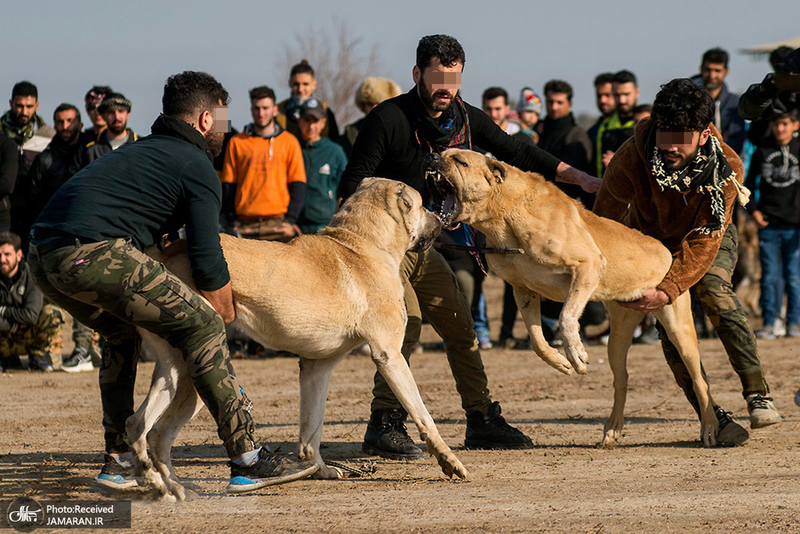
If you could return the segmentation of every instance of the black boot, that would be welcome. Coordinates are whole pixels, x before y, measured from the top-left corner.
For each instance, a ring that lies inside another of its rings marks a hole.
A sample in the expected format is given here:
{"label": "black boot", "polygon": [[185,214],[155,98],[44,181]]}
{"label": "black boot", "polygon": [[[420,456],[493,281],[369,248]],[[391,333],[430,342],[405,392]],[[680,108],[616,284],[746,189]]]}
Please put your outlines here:
{"label": "black boot", "polygon": [[404,409],[391,408],[372,411],[371,419],[368,424],[362,448],[363,453],[375,455],[392,460],[412,460],[421,458],[425,454],[414,443],[407,432],[405,424],[407,413]]}
{"label": "black boot", "polygon": [[509,425],[501,415],[501,409],[498,401],[490,405],[487,416],[478,411],[467,412],[467,425],[464,445],[465,449],[524,449],[533,447],[531,439],[517,429]]}

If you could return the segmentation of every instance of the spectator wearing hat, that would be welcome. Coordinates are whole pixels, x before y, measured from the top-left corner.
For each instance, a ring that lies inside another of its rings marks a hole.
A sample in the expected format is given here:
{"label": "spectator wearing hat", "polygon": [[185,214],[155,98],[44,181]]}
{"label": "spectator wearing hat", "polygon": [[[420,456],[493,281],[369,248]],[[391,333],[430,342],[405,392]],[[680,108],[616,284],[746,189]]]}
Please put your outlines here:
{"label": "spectator wearing hat", "polygon": [[359,86],[355,93],[355,105],[366,115],[359,120],[346,126],[342,138],[342,146],[344,147],[346,154],[349,154],[367,114],[374,108],[385,100],[398,96],[402,92],[399,86],[391,79],[379,77],[366,77]]}
{"label": "spectator wearing hat", "polygon": [[300,144],[297,138],[282,128],[276,119],[278,113],[274,91],[266,85],[250,89],[252,123],[246,125],[243,132],[232,137],[227,147],[222,174],[223,195],[222,212],[220,220],[223,226],[232,226],[243,237],[264,240],[287,241],[300,233],[296,224],[304,204],[306,185],[306,176]]}
{"label": "spectator wearing hat", "polygon": [[114,92],[109,86],[93,86],[86,94],[84,99],[86,112],[91,124],[91,126],[83,131],[89,139],[87,143],[98,138],[99,134],[106,128],[106,123],[99,111],[98,107],[106,96]]}
{"label": "spectator wearing hat", "polygon": [[327,124],[327,115],[322,103],[313,97],[303,104],[299,121],[302,138],[301,146],[306,177],[305,201],[298,220],[298,226],[303,233],[315,233],[328,224],[336,210],[338,202],[338,189],[342,174],[347,164],[347,159],[343,147],[320,134]]}
{"label": "spectator wearing hat", "polygon": [[[289,99],[283,101],[278,104],[278,114],[276,118],[277,123],[284,129],[295,136],[299,142],[302,138],[299,126],[299,121],[302,105],[309,99],[316,96],[317,82],[314,70],[306,59],[291,67],[289,85],[292,94]],[[328,137],[333,141],[341,144],[341,138],[335,116],[333,111],[326,102],[322,101],[327,117],[327,123],[322,133],[322,137]]]}
{"label": "spectator wearing hat", "polygon": [[85,145],[79,153],[76,171],[81,169],[101,157],[126,144],[132,143],[138,139],[138,135],[126,126],[131,110],[131,102],[120,93],[110,93],[103,98],[101,103],[97,106],[97,110],[106,124],[106,128],[101,131],[96,139]]}
{"label": "spectator wearing hat", "polygon": [[522,90],[516,106],[517,118],[519,123],[522,127],[521,132],[531,137],[534,143],[538,145],[539,135],[535,129],[541,115],[542,107],[542,99],[529,87],[522,88]]}

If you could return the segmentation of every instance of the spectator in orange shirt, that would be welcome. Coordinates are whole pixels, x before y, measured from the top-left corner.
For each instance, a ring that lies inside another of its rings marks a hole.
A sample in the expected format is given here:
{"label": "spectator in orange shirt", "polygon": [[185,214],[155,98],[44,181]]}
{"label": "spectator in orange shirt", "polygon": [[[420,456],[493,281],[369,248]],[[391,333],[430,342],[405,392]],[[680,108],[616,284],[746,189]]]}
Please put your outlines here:
{"label": "spectator in orange shirt", "polygon": [[222,175],[223,199],[221,222],[222,226],[231,226],[243,237],[266,240],[287,241],[300,233],[296,221],[304,204],[306,177],[300,144],[294,136],[284,130],[275,120],[278,111],[273,90],[265,86],[250,89],[252,123],[245,126],[243,133],[232,136],[226,152]]}

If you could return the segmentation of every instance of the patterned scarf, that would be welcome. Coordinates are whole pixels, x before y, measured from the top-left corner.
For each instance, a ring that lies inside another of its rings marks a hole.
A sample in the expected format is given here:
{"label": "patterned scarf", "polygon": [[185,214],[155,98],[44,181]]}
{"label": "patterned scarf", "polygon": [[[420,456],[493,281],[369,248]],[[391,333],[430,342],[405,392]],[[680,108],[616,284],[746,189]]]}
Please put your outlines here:
{"label": "patterned scarf", "polygon": [[709,141],[700,147],[695,158],[684,168],[672,171],[666,168],[655,140],[657,127],[653,125],[648,133],[645,143],[645,154],[651,154],[650,169],[661,190],[670,189],[684,193],[693,189],[710,196],[713,221],[693,230],[703,234],[714,234],[723,230],[725,211],[724,187],[728,181],[733,181],[739,193],[739,201],[746,205],[750,192],[738,183],[735,172],[733,171],[723,153],[720,143],[714,135],[709,135]]}
{"label": "patterned scarf", "polygon": [[35,114],[26,126],[21,128],[15,125],[10,110],[0,117],[0,126],[6,135],[15,140],[20,147],[33,137],[44,122],[41,116]]}

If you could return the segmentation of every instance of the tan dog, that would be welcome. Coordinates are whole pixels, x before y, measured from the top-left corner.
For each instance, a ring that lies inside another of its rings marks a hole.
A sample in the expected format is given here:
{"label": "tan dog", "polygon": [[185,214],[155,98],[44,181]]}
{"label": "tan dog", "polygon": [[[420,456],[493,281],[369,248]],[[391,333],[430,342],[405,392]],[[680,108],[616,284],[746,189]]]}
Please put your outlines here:
{"label": "tan dog", "polygon": [[[300,407],[299,458],[315,461],[319,467],[316,478],[341,478],[340,470],[326,466],[319,450],[329,380],[334,366],[355,347],[366,341],[370,346],[372,359],[419,430],[421,436],[447,476],[467,477],[466,469],[440,437],[433,420],[424,405],[401,350],[407,318],[398,268],[406,250],[425,250],[442,230],[438,219],[422,206],[420,194],[408,185],[385,179],[366,179],[320,234],[300,236],[287,244],[239,239],[222,234],[221,243],[230,271],[237,315],[236,324],[264,346],[300,354]],[[149,394],[137,412],[127,422],[128,436],[134,450],[138,476],[165,497],[183,499],[186,495],[176,478],[170,462],[170,448],[179,430],[202,407],[180,353],[160,338],[142,330],[144,341],[158,358]],[[177,253],[147,251],[193,287],[185,245]],[[152,461],[147,460],[148,444]]]}
{"label": "tan dog", "polygon": [[[492,270],[513,286],[515,298],[527,327],[534,351],[547,363],[565,374],[586,372],[587,355],[580,339],[578,321],[588,300],[603,300],[610,313],[611,330],[608,348],[609,361],[614,377],[614,406],[605,427],[601,446],[614,446],[621,436],[627,388],[626,360],[635,327],[641,320],[642,313],[617,305],[616,301],[630,301],[640,298],[643,292],[661,282],[672,262],[671,254],[660,242],[614,221],[596,216],[538,174],[524,172],[512,166],[472,151],[450,149],[438,156],[428,156],[427,170],[442,198],[441,218],[447,227],[459,221],[471,225],[486,235],[488,247],[520,248],[524,254],[486,254]],[[689,294],[685,293],[655,314],[677,348],[691,376],[701,409],[701,435],[704,446],[715,446],[719,423],[714,413],[708,386],[701,373],[700,360],[690,306]],[[541,327],[540,296],[564,302],[560,318],[566,358],[545,342]]]}

